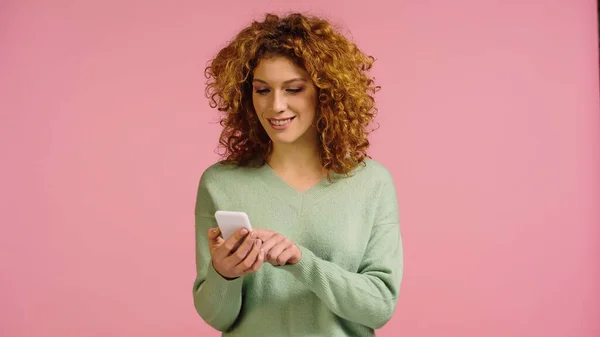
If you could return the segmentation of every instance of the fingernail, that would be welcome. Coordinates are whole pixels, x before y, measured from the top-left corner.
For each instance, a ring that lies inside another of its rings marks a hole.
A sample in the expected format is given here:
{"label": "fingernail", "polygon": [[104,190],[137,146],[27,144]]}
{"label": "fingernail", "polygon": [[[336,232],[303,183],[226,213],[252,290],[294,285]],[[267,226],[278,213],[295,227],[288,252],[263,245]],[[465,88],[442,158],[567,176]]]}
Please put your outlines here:
{"label": "fingernail", "polygon": [[243,228],[240,233],[242,234],[240,235],[246,235],[248,233],[247,229]]}
{"label": "fingernail", "polygon": [[260,247],[262,243],[262,240],[258,239],[255,241],[257,246]]}
{"label": "fingernail", "polygon": [[255,238],[256,237],[256,233],[254,232],[253,231],[250,235],[251,238]]}

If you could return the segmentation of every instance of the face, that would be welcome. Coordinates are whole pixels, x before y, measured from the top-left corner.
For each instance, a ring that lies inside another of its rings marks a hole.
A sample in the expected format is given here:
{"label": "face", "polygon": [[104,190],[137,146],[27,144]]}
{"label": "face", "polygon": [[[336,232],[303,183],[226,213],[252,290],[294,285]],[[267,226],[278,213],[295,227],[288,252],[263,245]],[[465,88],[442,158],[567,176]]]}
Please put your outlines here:
{"label": "face", "polygon": [[312,145],[318,141],[318,134],[314,124],[315,120],[317,99],[316,89],[307,72],[285,57],[264,58],[254,70],[252,88],[252,93],[253,106],[261,124],[275,145],[280,144],[295,144],[308,143]]}

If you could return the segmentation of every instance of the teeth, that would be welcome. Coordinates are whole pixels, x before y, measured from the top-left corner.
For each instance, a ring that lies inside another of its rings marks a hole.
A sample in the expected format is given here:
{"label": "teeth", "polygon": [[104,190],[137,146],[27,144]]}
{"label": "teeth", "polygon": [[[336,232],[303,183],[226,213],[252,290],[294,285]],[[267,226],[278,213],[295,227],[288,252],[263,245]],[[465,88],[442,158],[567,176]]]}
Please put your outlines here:
{"label": "teeth", "polygon": [[271,120],[271,122],[272,124],[280,126],[285,124],[289,122],[291,119],[290,117],[289,119],[281,120]]}

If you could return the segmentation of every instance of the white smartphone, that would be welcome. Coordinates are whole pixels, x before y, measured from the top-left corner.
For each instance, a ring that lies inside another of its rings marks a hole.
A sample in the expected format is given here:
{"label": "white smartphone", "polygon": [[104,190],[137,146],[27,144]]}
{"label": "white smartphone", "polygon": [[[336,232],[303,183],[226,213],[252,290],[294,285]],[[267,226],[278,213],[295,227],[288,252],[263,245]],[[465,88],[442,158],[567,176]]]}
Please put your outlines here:
{"label": "white smartphone", "polygon": [[222,235],[223,239],[226,240],[237,231],[242,228],[246,228],[249,232],[253,230],[248,216],[245,212],[231,211],[224,211],[220,210],[215,212],[215,216],[217,223]]}

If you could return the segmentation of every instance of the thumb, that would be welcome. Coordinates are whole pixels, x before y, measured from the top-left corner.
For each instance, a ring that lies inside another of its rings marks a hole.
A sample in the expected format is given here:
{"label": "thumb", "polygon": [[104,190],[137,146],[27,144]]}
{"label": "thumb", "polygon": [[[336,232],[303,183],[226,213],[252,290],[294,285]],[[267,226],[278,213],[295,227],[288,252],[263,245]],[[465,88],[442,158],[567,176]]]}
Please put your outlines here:
{"label": "thumb", "polygon": [[208,232],[208,236],[209,242],[211,245],[217,244],[222,240],[220,237],[221,232],[219,228],[210,228]]}

